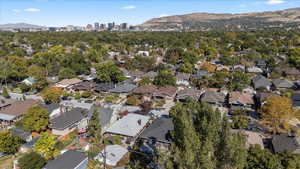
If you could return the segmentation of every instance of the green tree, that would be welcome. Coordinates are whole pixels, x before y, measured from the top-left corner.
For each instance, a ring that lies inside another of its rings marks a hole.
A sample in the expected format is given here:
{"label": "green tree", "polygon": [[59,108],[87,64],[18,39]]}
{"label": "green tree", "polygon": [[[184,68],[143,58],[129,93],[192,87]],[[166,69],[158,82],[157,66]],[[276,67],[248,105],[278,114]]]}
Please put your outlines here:
{"label": "green tree", "polygon": [[138,83],[140,86],[152,84],[152,80],[148,77],[145,77],[141,79]]}
{"label": "green tree", "polygon": [[191,63],[187,62],[189,63],[185,63],[181,65],[180,64],[179,71],[185,73],[189,73],[190,74],[194,72],[194,67]]}
{"label": "green tree", "polygon": [[17,137],[18,136],[13,136],[10,131],[0,131],[0,152],[11,154],[16,153],[22,142],[21,138]]}
{"label": "green tree", "polygon": [[283,168],[288,169],[299,169],[300,167],[300,155],[296,154],[293,154],[288,152],[284,152],[284,153],[279,154],[279,158],[281,161],[281,165],[282,163]]}
{"label": "green tree", "polygon": [[112,82],[117,83],[122,81],[125,80],[125,76],[124,76],[122,71],[112,62],[104,62],[106,63],[102,63],[96,64],[97,77],[97,81],[98,80],[102,82]]}
{"label": "green tree", "polygon": [[277,157],[268,150],[260,149],[262,148],[258,145],[253,146],[255,147],[250,147],[250,149],[248,150],[247,163],[247,167],[246,165],[245,169],[251,169],[255,168],[256,169],[282,169],[280,162]]}
{"label": "green tree", "polygon": [[34,146],[35,151],[41,153],[42,153],[43,157],[47,160],[53,159],[55,157],[59,155],[59,152],[56,146],[57,145],[57,141],[55,136],[50,134],[51,133],[43,132],[40,137],[37,141]]}
{"label": "green tree", "polygon": [[33,131],[38,132],[40,132],[46,130],[49,122],[49,113],[44,109],[38,106],[34,107],[33,107],[28,110],[23,119],[23,125],[26,130],[33,132]]}
{"label": "green tree", "polygon": [[250,86],[250,79],[249,75],[246,74],[242,72],[236,71],[238,72],[233,72],[231,76],[230,86],[229,86],[231,90],[238,91],[240,91],[247,87],[249,84]]}
{"label": "green tree", "polygon": [[61,68],[58,75],[59,79],[70,79],[76,77],[76,75],[74,71],[72,69],[68,68]]}
{"label": "green tree", "polygon": [[43,93],[42,91],[42,96],[43,100],[47,103],[59,103],[60,99],[62,95],[62,91],[61,90],[57,88],[53,88],[49,87],[49,88],[44,89]]}
{"label": "green tree", "polygon": [[3,87],[2,92],[2,96],[5,98],[10,98],[10,96],[6,87]]}
{"label": "green tree", "polygon": [[162,71],[158,73],[158,74],[154,79],[154,84],[159,86],[163,86],[170,85],[175,86],[176,84],[176,78],[171,72],[166,70],[167,71]]}
{"label": "green tree", "polygon": [[140,104],[141,104],[141,103],[140,99],[136,96],[131,96],[127,98],[126,103],[126,104],[131,105],[135,105],[136,106]]}
{"label": "green tree", "polygon": [[35,152],[31,152],[27,153],[21,156],[18,160],[18,164],[21,169],[42,169],[45,164],[46,164],[46,160],[39,154]]}
{"label": "green tree", "polygon": [[87,129],[88,131],[88,136],[89,140],[92,145],[91,151],[89,152],[89,156],[93,158],[94,157],[100,152],[100,149],[99,149],[103,142],[102,131],[101,125],[99,117],[99,111],[95,110],[94,111],[90,120],[89,121]]}

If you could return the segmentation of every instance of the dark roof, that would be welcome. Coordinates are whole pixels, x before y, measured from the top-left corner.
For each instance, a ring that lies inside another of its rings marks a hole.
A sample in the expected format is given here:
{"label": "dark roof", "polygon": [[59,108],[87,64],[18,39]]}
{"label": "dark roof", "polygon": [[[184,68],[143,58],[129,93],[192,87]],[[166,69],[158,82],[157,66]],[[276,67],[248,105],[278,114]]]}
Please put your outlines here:
{"label": "dark roof", "polygon": [[103,127],[107,126],[110,122],[113,114],[113,109],[112,109],[108,107],[99,107],[93,106],[90,111],[90,117],[94,111],[95,110],[97,110],[99,112],[99,116],[98,117],[100,121],[102,127]]}
{"label": "dark roof", "polygon": [[128,93],[130,92],[137,87],[136,85],[129,83],[123,83],[117,86],[116,87],[116,88],[109,90],[109,92],[116,93]]}
{"label": "dark roof", "polygon": [[31,133],[23,130],[23,129],[18,128],[14,128],[10,130],[12,131],[11,132],[13,136],[17,136],[24,140],[26,140],[30,135],[31,137]]}
{"label": "dark roof", "polygon": [[171,118],[166,117],[162,117],[158,119],[157,119],[148,127],[141,133],[140,138],[149,139],[154,138],[158,141],[166,143],[170,143],[171,142],[170,137],[170,130],[171,132],[174,128],[173,122]]}
{"label": "dark roof", "polygon": [[197,79],[201,79],[205,76],[209,76],[211,74],[207,71],[203,70],[197,70],[197,72],[191,76]]}
{"label": "dark roof", "polygon": [[64,129],[68,127],[77,122],[78,122],[86,117],[87,117],[88,113],[86,109],[78,108],[73,108],[72,110],[61,113],[61,114],[50,121],[50,123],[49,127],[53,129]]}
{"label": "dark roof", "polygon": [[277,88],[291,88],[295,85],[293,83],[286,79],[280,78],[278,79],[274,79],[273,81],[273,85]]}
{"label": "dark roof", "polygon": [[155,91],[154,96],[157,97],[173,97],[175,96],[177,91],[177,87],[171,86],[163,86],[165,87],[160,87],[159,89]]}
{"label": "dark roof", "polygon": [[55,110],[59,108],[60,106],[60,105],[56,103],[53,103],[49,104],[41,104],[40,106],[46,110],[50,113]]}
{"label": "dark roof", "polygon": [[288,134],[279,134],[281,135],[277,135],[273,136],[272,142],[273,148],[275,153],[280,153],[285,151],[289,152],[293,152],[294,151],[298,148],[299,148],[299,142],[298,142],[296,137],[287,135]]}
{"label": "dark roof", "polygon": [[177,80],[187,80],[188,81],[191,75],[186,73],[182,73],[178,72],[176,75]]}
{"label": "dark roof", "polygon": [[257,89],[261,87],[266,87],[264,88],[271,86],[272,84],[269,79],[268,79],[265,77],[261,75],[257,75],[259,76],[255,76],[252,80],[253,85],[255,89]]}
{"label": "dark roof", "polygon": [[184,100],[188,98],[189,97],[195,100],[199,100],[199,99],[201,95],[201,91],[199,90],[188,88],[186,88],[186,89],[178,91],[177,94],[176,99],[180,100]]}
{"label": "dark roof", "polygon": [[155,85],[149,84],[150,85],[145,85],[135,88],[133,91],[134,94],[138,94],[142,95],[149,94],[154,94],[152,93],[156,92],[157,88]]}
{"label": "dark roof", "polygon": [[83,152],[81,152],[73,150],[68,150],[68,151],[64,153],[57,158],[51,161],[49,161],[43,169],[75,169],[75,167],[76,167],[85,160],[87,159],[87,158]]}
{"label": "dark roof", "polygon": [[87,91],[93,90],[95,88],[96,84],[97,83],[85,81],[83,82],[79,82],[81,83],[75,84],[72,88],[73,90],[77,90],[82,91],[82,90]]}
{"label": "dark roof", "polygon": [[294,93],[292,96],[292,102],[294,107],[299,107],[300,105],[300,93]]}
{"label": "dark roof", "polygon": [[259,101],[261,103],[265,102],[265,100],[266,102],[268,98],[269,100],[269,98],[275,96],[279,96],[277,94],[271,93],[261,92],[257,94],[256,97]]}
{"label": "dark roof", "polygon": [[115,88],[115,84],[113,83],[99,83],[99,85],[98,83],[94,89],[96,92],[106,92],[114,88]]}
{"label": "dark roof", "polygon": [[201,100],[202,102],[215,103],[224,103],[225,101],[225,95],[223,93],[214,91],[207,91],[201,96]]}

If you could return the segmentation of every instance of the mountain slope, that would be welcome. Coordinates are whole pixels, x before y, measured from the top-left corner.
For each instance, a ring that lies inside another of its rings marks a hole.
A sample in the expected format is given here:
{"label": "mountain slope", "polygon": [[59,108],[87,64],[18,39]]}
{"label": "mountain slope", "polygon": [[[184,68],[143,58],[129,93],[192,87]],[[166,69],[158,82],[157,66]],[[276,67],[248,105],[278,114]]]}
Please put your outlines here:
{"label": "mountain slope", "polygon": [[283,11],[263,12],[248,13],[238,14],[224,14],[202,13],[195,13],[183,15],[178,15],[152,19],[139,26],[145,28],[156,28],[160,29],[171,28],[190,28],[194,29],[201,28],[207,29],[212,28],[256,28],[268,26],[268,27],[273,26],[283,26],[280,24],[289,25],[294,25],[300,22],[300,8],[292,8],[294,9],[281,10]]}
{"label": "mountain slope", "polygon": [[4,24],[0,25],[0,29],[27,29],[31,28],[35,29],[40,28],[44,28],[41,26],[35,25],[24,23],[17,23],[13,24]]}

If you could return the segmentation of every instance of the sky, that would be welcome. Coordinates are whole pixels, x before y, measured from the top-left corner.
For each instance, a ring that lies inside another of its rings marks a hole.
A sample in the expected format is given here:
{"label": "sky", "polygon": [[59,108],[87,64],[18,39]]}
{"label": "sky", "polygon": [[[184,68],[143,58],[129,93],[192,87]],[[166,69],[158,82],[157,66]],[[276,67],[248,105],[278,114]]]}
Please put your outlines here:
{"label": "sky", "polygon": [[93,24],[94,22],[105,23],[112,22],[121,23],[126,22],[132,25],[140,24],[150,19],[164,16],[185,14],[198,12],[221,13],[237,13],[254,12],[269,11],[300,7],[300,0],[0,0],[0,24],[13,23],[27,23],[45,26],[64,26],[69,25],[84,26],[90,23]]}

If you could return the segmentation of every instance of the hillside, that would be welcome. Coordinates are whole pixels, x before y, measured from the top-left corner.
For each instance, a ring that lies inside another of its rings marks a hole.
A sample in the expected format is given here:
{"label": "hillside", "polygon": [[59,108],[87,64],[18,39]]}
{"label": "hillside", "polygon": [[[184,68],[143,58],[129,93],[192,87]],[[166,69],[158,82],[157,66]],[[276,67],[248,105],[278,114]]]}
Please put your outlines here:
{"label": "hillside", "polygon": [[139,26],[145,28],[159,29],[176,28],[199,29],[227,29],[225,28],[232,29],[236,28],[239,29],[252,29],[264,27],[274,27],[297,26],[300,21],[300,8],[295,8],[286,10],[267,12],[244,13],[242,14],[225,14],[203,13],[195,13],[183,15],[179,15],[157,18],[152,19]]}
{"label": "hillside", "polygon": [[30,29],[30,28],[34,29],[43,28],[42,26],[35,25],[24,23],[16,23],[14,24],[4,24],[0,25],[0,29]]}

